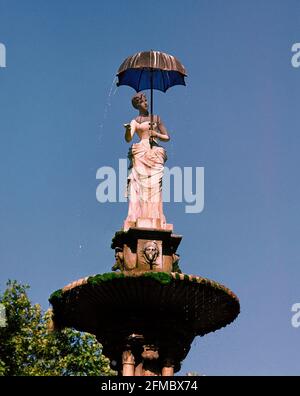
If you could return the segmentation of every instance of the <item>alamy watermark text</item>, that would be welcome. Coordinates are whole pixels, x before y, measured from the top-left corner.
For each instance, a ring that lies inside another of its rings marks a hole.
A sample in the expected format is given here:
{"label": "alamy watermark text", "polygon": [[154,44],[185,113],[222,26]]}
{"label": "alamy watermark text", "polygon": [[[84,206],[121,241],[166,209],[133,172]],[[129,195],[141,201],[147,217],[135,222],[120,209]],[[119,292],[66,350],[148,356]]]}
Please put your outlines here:
{"label": "alamy watermark text", "polygon": [[[168,168],[164,166],[164,173],[162,187],[162,198],[163,202],[185,202],[185,213],[201,213],[204,208],[204,167],[184,167],[183,169],[179,167]],[[105,166],[98,169],[96,175],[96,179],[100,181],[96,190],[96,198],[99,203],[112,202],[127,202],[125,191],[127,183],[127,159],[119,159],[119,168],[117,173],[113,167]],[[173,197],[170,196],[173,190]]]}
{"label": "alamy watermark text", "polygon": [[0,42],[0,68],[5,68],[6,66],[6,48],[4,44]]}
{"label": "alamy watermark text", "polygon": [[296,68],[300,67],[300,43],[294,43],[292,46],[291,50],[293,53],[291,60],[291,63],[294,68]]}
{"label": "alamy watermark text", "polygon": [[300,327],[300,303],[294,303],[292,306],[291,311],[295,313],[294,314],[291,319],[291,323],[294,328],[296,328]]}

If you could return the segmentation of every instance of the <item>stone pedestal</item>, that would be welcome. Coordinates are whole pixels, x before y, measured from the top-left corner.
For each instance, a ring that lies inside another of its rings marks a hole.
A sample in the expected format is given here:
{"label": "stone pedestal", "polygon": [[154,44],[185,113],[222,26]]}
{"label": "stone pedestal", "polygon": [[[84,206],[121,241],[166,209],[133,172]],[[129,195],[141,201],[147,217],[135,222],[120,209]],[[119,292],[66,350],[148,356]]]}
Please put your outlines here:
{"label": "stone pedestal", "polygon": [[130,271],[161,271],[170,273],[170,272],[174,271],[174,265],[178,266],[179,256],[176,252],[177,248],[181,242],[182,236],[173,234],[171,230],[151,228],[141,228],[133,227],[128,229],[128,231],[120,231],[116,233],[112,241],[111,247],[115,250],[116,263],[111,270]]}
{"label": "stone pedestal", "polygon": [[127,231],[131,228],[143,228],[158,229],[170,231],[173,231],[173,224],[164,223],[158,218],[152,218],[148,217],[150,218],[137,218],[137,220],[133,222],[134,221],[129,221],[125,220],[124,223],[123,227],[123,231]]}

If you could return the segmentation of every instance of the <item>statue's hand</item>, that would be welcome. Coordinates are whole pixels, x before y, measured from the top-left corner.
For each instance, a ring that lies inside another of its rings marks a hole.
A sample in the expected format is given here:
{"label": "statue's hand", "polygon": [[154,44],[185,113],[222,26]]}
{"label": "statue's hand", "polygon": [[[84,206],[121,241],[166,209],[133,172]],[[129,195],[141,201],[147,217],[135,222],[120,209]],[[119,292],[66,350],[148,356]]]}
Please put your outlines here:
{"label": "statue's hand", "polygon": [[125,138],[126,142],[130,142],[132,140],[133,134],[134,132],[132,131],[131,124],[123,124],[125,128]]}
{"label": "statue's hand", "polygon": [[125,124],[123,124],[126,130],[126,131],[130,131],[131,129],[131,125],[127,123]]}
{"label": "statue's hand", "polygon": [[153,130],[149,130],[149,136],[155,138],[157,138],[158,137],[158,133],[157,132]]}

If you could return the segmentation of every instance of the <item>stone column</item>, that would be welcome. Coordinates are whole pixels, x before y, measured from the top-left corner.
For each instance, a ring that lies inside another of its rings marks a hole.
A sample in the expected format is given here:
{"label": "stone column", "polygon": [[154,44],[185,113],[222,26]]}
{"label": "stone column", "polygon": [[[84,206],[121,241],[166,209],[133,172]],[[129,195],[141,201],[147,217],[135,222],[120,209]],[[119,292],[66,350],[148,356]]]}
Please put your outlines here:
{"label": "stone column", "polygon": [[134,356],[130,350],[125,350],[122,355],[122,364],[123,368],[122,373],[123,371],[123,376],[134,376],[135,374],[135,361]]}
{"label": "stone column", "polygon": [[162,369],[162,376],[174,376],[174,366],[172,365],[170,366],[164,366]]}
{"label": "stone column", "polygon": [[162,368],[162,376],[174,376],[175,367],[178,360],[178,359],[174,345],[176,345],[176,341],[174,338],[174,342],[172,347],[167,348],[161,352],[161,358],[162,364],[161,362]]}
{"label": "stone column", "polygon": [[144,376],[143,364],[142,363],[138,363],[140,364],[136,365],[135,370],[135,374],[133,375],[138,376]]}

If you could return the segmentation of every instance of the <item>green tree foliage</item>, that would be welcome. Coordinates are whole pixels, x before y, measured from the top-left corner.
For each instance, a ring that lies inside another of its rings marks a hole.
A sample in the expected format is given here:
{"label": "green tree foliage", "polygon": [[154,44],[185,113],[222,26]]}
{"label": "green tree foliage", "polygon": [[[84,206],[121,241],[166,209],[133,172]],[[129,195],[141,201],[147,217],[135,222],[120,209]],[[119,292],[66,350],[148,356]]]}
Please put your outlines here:
{"label": "green tree foliage", "polygon": [[20,284],[15,281],[8,281],[6,290],[0,297],[0,302],[4,305],[6,313],[6,327],[0,327],[0,375],[5,376],[88,376],[113,375],[116,373],[109,368],[109,360],[102,355],[102,348],[93,335],[76,331],[72,329],[65,329],[61,331],[52,331],[51,326],[51,309],[43,313],[39,304],[32,305],[27,294],[29,286]]}

